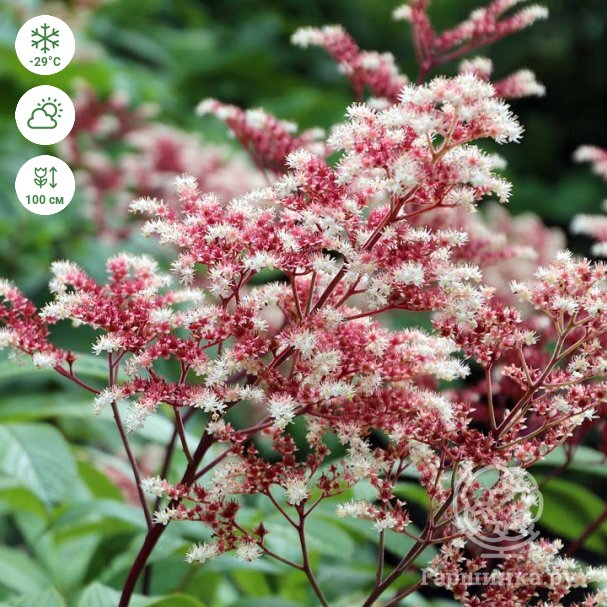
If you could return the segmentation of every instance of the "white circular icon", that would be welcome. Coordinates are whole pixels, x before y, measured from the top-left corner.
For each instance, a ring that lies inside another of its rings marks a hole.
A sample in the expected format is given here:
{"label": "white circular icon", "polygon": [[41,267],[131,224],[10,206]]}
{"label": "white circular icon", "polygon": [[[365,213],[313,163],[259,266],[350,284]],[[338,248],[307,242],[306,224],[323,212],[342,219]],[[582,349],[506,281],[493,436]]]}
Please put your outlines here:
{"label": "white circular icon", "polygon": [[22,65],[32,72],[41,75],[50,75],[59,72],[69,64],[74,54],[75,48],[75,39],[70,27],[61,19],[47,15],[41,15],[28,20],[20,29],[17,35],[15,43],[15,50]]}
{"label": "white circular icon", "polygon": [[75,190],[75,179],[70,167],[63,161],[53,156],[47,155],[41,155],[27,161],[20,169],[16,177],[15,186],[16,193],[20,202],[28,211],[40,215],[51,215],[62,211],[72,200]]}
{"label": "white circular icon", "polygon": [[69,96],[60,89],[47,85],[42,85],[31,89],[24,94],[19,101],[15,113],[16,123],[22,135],[31,142],[42,145],[49,145],[57,143],[67,137],[73,127],[75,119],[75,111],[74,106]]}

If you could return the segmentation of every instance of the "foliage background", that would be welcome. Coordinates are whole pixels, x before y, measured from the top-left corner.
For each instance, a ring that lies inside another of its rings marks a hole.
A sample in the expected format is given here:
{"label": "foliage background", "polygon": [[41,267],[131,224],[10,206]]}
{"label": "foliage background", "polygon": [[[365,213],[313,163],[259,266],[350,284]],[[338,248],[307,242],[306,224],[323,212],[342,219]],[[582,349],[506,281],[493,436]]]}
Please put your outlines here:
{"label": "foliage background", "polygon": [[[14,123],[14,109],[20,96],[30,87],[47,82],[72,93],[78,81],[85,81],[103,96],[116,91],[127,93],[134,106],[147,102],[158,104],[161,120],[213,141],[227,141],[223,127],[211,119],[197,120],[192,109],[200,99],[209,96],[248,107],[261,106],[303,127],[328,126],[340,119],[352,96],[346,80],[337,74],[334,64],[321,50],[291,48],[288,37],[299,26],[342,22],[364,48],[393,52],[404,72],[414,76],[415,70],[407,25],[390,20],[395,3],[384,0],[117,0],[105,3],[86,2],[46,3],[18,0],[3,0],[0,10],[0,271],[38,301],[44,301],[48,266],[53,259],[71,257],[99,276],[101,257],[116,250],[116,243],[100,241],[94,234],[85,202],[79,193],[65,212],[47,218],[30,214],[16,201],[13,182],[23,161],[48,151],[23,140]],[[110,607],[142,533],[142,519],[129,498],[129,473],[119,454],[118,438],[109,420],[91,418],[88,397],[44,374],[0,359],[0,605]],[[527,65],[548,88],[548,97],[513,103],[527,131],[522,144],[501,150],[509,161],[508,177],[515,183],[511,211],[539,213],[547,223],[566,229],[573,214],[598,211],[604,188],[588,169],[571,163],[571,152],[583,142],[607,146],[607,3],[603,0],[549,0],[551,19],[489,49],[499,77]],[[141,599],[139,605],[288,606],[313,604],[302,578],[264,561],[245,567],[228,558],[199,570],[182,565],[183,548],[202,532],[185,524],[161,545],[162,575],[154,577],[153,594],[180,593],[171,599]],[[543,532],[573,539],[602,511],[607,495],[599,455],[590,448],[581,450],[572,470],[545,488],[546,511],[542,519]],[[315,561],[323,560],[320,579],[333,599],[365,582],[371,574],[374,535],[363,525],[337,525],[327,513],[318,520],[313,549]],[[54,76],[44,77],[29,73],[16,59],[13,44],[18,27],[30,16],[46,13],[64,17],[74,24],[78,53],[69,68]],[[139,453],[151,467],[171,428],[160,416],[137,438]],[[439,27],[454,24],[480,3],[476,0],[434,0],[432,9]],[[607,560],[607,528],[605,524],[587,545],[583,557],[594,563]],[[402,491],[421,513],[424,506],[411,483]],[[585,253],[589,244],[582,239],[570,239],[570,247]],[[84,351],[89,337],[83,333],[69,346]],[[536,472],[540,478],[563,457],[559,454]],[[102,378],[102,370],[91,360],[88,376]],[[402,538],[393,537],[391,550],[407,548]],[[129,249],[148,247],[135,236]],[[250,504],[250,517],[260,516],[257,504]],[[417,595],[410,604],[429,605]],[[446,605],[439,595],[431,605]]]}

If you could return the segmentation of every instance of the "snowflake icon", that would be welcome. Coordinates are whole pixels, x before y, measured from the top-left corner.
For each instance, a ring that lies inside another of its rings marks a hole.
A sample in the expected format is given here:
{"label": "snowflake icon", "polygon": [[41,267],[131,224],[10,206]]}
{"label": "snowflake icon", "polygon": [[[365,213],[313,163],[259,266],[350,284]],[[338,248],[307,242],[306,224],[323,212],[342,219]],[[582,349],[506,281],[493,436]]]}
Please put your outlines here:
{"label": "snowflake icon", "polygon": [[46,54],[59,46],[59,30],[55,28],[51,28],[47,23],[43,23],[40,27],[33,29],[31,34],[32,38],[32,46]]}

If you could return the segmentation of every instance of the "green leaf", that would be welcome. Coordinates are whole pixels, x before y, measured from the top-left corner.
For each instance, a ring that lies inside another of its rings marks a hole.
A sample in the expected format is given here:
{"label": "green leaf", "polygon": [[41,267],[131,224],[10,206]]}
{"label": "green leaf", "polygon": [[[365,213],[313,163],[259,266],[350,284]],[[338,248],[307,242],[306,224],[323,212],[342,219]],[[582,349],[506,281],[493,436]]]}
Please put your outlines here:
{"label": "green leaf", "polygon": [[123,495],[120,490],[106,475],[101,472],[92,464],[86,461],[77,461],[78,472],[80,477],[94,498],[111,500],[117,502],[124,502]]}
{"label": "green leaf", "polygon": [[[83,391],[70,393],[61,392],[49,393],[29,393],[25,395],[14,395],[0,399],[0,422],[29,422],[44,419],[83,419],[92,423],[115,424],[111,410],[107,408],[98,416],[93,416],[92,409],[93,394]],[[136,435],[158,443],[167,444],[172,437],[174,426],[172,421],[158,412],[148,418],[143,428]],[[45,374],[51,377],[58,377],[55,371],[47,369],[41,369],[28,365],[19,364],[12,360],[1,360],[0,365],[0,380],[7,378],[14,379],[33,374]],[[107,363],[93,356],[87,355],[79,355],[82,359],[82,376],[90,376],[107,381]],[[196,435],[186,431],[186,437],[191,448],[195,449],[199,439]],[[122,417],[126,414],[129,404],[121,401],[119,407]]]}
{"label": "green leaf", "polygon": [[[182,571],[184,570],[183,559],[186,551],[191,545],[193,541],[186,541],[177,535],[182,525],[173,526],[171,524],[162,536],[148,560],[148,564],[152,564],[157,563],[172,556],[176,552],[180,553],[179,557],[182,567]],[[123,550],[108,563],[99,579],[97,580],[107,582],[123,576],[130,568],[145,539],[145,533],[138,533],[132,540],[127,548]],[[216,559],[208,564],[211,565]],[[200,527],[200,523],[195,523]]]}
{"label": "green leaf", "polygon": [[[358,519],[341,519],[336,523],[350,532],[353,537],[359,541],[363,538],[377,545],[379,541],[379,533],[373,529],[371,522]],[[414,544],[414,540],[404,534],[387,530],[385,534],[385,548],[399,558],[407,554]],[[437,553],[435,547],[428,547],[415,561],[419,563],[424,564]],[[408,531],[414,534],[418,534],[419,530],[410,524]],[[332,515],[323,513],[317,513],[318,517],[328,518]]]}
{"label": "green leaf", "polygon": [[362,567],[353,565],[345,566],[338,566],[323,564],[316,575],[316,577],[321,586],[328,588],[342,589],[346,588],[350,590],[361,588],[373,583],[375,577],[376,571],[375,567]]}
{"label": "green leaf", "polygon": [[35,494],[46,505],[61,501],[71,496],[78,481],[76,466],[68,445],[62,436],[54,427],[38,424],[0,424],[0,470],[6,475],[16,479]]}
{"label": "green leaf", "polygon": [[[166,445],[172,437],[174,426],[172,421],[159,412],[149,416],[142,428],[135,433],[135,438],[144,438],[152,442]],[[111,409],[107,408],[98,415],[93,415],[91,407],[92,397],[84,407],[72,409],[69,414],[70,417],[85,419],[89,424],[97,426],[105,433],[107,428],[111,430],[115,425],[115,423]],[[190,432],[186,431],[186,435],[190,448],[194,451],[199,439],[195,435]],[[119,402],[118,406],[121,416],[124,418],[127,413],[129,404],[125,402]],[[65,413],[60,416],[65,417]]]}
{"label": "green leaf", "polygon": [[295,603],[291,601],[277,597],[262,597],[260,598],[256,598],[238,599],[234,602],[230,604],[230,607],[301,607],[301,603]]}
{"label": "green leaf", "polygon": [[111,588],[98,583],[95,583],[85,589],[77,604],[77,607],[117,607],[120,597],[120,593],[117,591]]}
{"label": "green leaf", "polygon": [[[554,478],[543,488],[544,506],[541,517],[539,522],[540,526],[567,540],[574,541],[582,535],[587,527],[601,515],[606,505],[597,495],[580,485],[561,478]],[[591,537],[585,542],[584,547],[597,553],[603,555],[607,553],[607,522],[602,524]]]}
{"label": "green leaf", "polygon": [[[58,537],[49,526],[48,517],[42,518],[30,513],[17,511],[13,513],[14,523],[17,529],[37,563],[42,566],[55,587],[62,593],[67,594],[81,586],[88,573],[91,561],[100,543],[100,537],[90,534],[70,537],[66,540]],[[79,555],[76,560],[73,555]]]}
{"label": "green leaf", "polygon": [[[204,603],[201,602],[193,597],[182,594],[171,594],[164,597],[157,599],[150,597],[150,603],[141,603],[141,605],[148,605],[151,607],[204,607]],[[133,607],[137,607],[136,602]]]}
{"label": "green leaf", "polygon": [[[45,371],[38,369],[32,365],[28,364],[19,363],[14,360],[3,357],[4,359],[0,361],[0,380],[11,379],[15,379],[21,376],[45,372]],[[46,369],[46,374],[48,375],[52,372]],[[57,373],[53,371],[52,373]]]}
{"label": "green leaf", "polygon": [[11,607],[67,607],[66,602],[56,589],[51,588],[40,592],[29,593],[10,602]]}
{"label": "green leaf", "polygon": [[58,536],[63,539],[79,535],[93,533],[99,533],[103,535],[113,535],[129,531],[139,531],[146,528],[145,521],[142,510],[128,504],[109,500],[98,499],[72,504],[61,509],[50,526]]}
{"label": "green leaf", "polygon": [[[60,392],[50,394],[42,393],[14,396],[8,398],[0,399],[0,422],[29,422],[44,419],[84,419],[92,423],[114,426],[112,411],[108,408],[97,416],[93,416],[92,407],[93,395],[77,396],[67,393]],[[174,426],[172,422],[161,414],[153,414],[146,422],[143,428],[136,435],[158,443],[167,444],[172,436]],[[185,432],[191,448],[195,448],[198,439],[191,433]],[[124,416],[128,407],[127,403],[119,403],[120,414]]]}
{"label": "green leaf", "polygon": [[[244,570],[263,572],[267,574],[273,574],[277,575],[288,569],[288,566],[271,559],[257,559],[251,562],[245,562],[235,557],[228,553],[220,556],[210,561],[204,567],[205,571],[212,572],[231,573]],[[298,547],[295,549],[300,552],[300,548]]]}
{"label": "green leaf", "polygon": [[89,354],[77,353],[76,355],[76,360],[73,366],[75,374],[81,377],[86,377],[99,379],[106,382],[108,377],[108,368],[107,357],[100,357]]}
{"label": "green leaf", "polygon": [[404,607],[458,607],[462,604],[453,601],[442,599],[436,599],[431,601],[425,598],[419,593],[416,592],[408,597],[405,602],[399,603]]}
{"label": "green leaf", "polygon": [[395,486],[394,493],[397,497],[403,498],[408,502],[414,503],[420,506],[426,510],[428,510],[429,504],[429,500],[427,492],[421,485],[407,482],[400,482]]}
{"label": "green leaf", "polygon": [[13,511],[30,512],[42,517],[46,516],[46,508],[39,498],[32,492],[15,479],[5,478],[0,478],[0,501],[6,503]]}
{"label": "green leaf", "polygon": [[306,524],[307,533],[306,533],[309,550],[313,553],[316,552],[321,555],[334,557],[346,561],[350,561],[355,552],[356,546],[350,535],[340,526],[335,517],[333,519],[317,517],[311,517]]}
{"label": "green leaf", "polygon": [[0,546],[0,585],[4,586],[14,592],[23,593],[37,589],[42,589],[52,585],[46,574],[32,559],[23,552],[13,549]]}
{"label": "green leaf", "polygon": [[[117,607],[120,597],[120,592],[112,588],[98,583],[94,583],[85,590],[77,604],[77,607]],[[134,595],[130,603],[130,607],[205,607],[203,603],[192,597],[181,594],[172,594],[167,596],[157,597],[146,597]]]}
{"label": "green leaf", "polygon": [[[13,379],[24,376],[32,375],[53,377],[57,377],[57,372],[52,369],[46,368],[37,368],[30,364],[23,364],[23,360],[19,361],[6,358],[0,362],[0,380],[5,379]],[[107,361],[93,355],[78,353],[74,365],[74,371],[78,376],[98,379],[106,381],[108,376]]]}
{"label": "green leaf", "polygon": [[241,594],[245,596],[267,596],[271,594],[272,590],[265,575],[263,573],[256,571],[251,571],[243,568],[242,570],[233,572],[232,578],[239,589]]}
{"label": "green leaf", "polygon": [[586,446],[582,445],[575,448],[575,454],[572,462],[568,463],[566,455],[565,448],[561,446],[550,453],[533,467],[533,471],[546,467],[557,467],[567,465],[568,470],[578,471],[598,476],[607,476],[607,468],[604,464],[604,456],[601,452]]}
{"label": "green leaf", "polygon": [[[48,532],[38,543],[36,550],[37,554],[52,576],[56,587],[63,591],[72,591],[80,587],[87,578],[90,564],[99,546],[101,539],[98,535],[87,535],[71,538],[67,541],[59,540]],[[70,563],[70,567],[66,567],[66,563]],[[79,555],[76,560],[73,555]]]}
{"label": "green leaf", "polygon": [[29,422],[44,419],[68,417],[90,417],[92,413],[91,406],[92,396],[74,399],[72,395],[61,392],[57,393],[35,393],[24,395],[14,395],[0,400],[0,421],[4,422],[11,421],[25,421]]}
{"label": "green leaf", "polygon": [[208,572],[204,566],[195,571],[190,571],[186,577],[182,587],[183,591],[190,595],[200,597],[206,601],[211,605],[216,605],[218,602],[216,597],[221,596],[221,589],[230,584],[229,578],[222,572]]}

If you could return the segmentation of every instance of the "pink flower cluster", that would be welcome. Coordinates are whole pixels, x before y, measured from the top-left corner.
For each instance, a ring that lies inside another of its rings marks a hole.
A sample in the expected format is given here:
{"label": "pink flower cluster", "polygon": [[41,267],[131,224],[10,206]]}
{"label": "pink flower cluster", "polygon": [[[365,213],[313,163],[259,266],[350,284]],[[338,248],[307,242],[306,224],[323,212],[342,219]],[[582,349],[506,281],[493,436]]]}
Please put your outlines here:
{"label": "pink flower cluster", "polygon": [[92,89],[82,88],[75,102],[77,121],[69,136],[61,145],[63,157],[77,170],[80,181],[92,203],[90,213],[100,235],[123,238],[132,231],[128,225],[117,226],[108,221],[108,207],[116,208],[119,216],[123,216],[131,199],[137,196],[155,196],[169,199],[172,192],[172,183],[176,176],[186,173],[194,175],[203,191],[212,192],[225,201],[263,183],[263,177],[253,169],[242,155],[231,152],[228,148],[202,142],[198,137],[159,123],[154,117],[155,109],[148,104],[133,108],[123,96],[117,94],[101,100]]}
{"label": "pink flower cluster", "polygon": [[0,283],[0,297],[2,301],[2,308],[0,308],[0,321],[3,325],[0,329],[0,349],[10,347],[17,351],[30,355],[35,366],[60,366],[68,357],[60,350],[50,344],[48,340],[49,332],[47,324],[39,315],[35,305],[21,294],[19,290],[11,283],[3,279]]}
{"label": "pink flower cluster", "polygon": [[[571,226],[574,233],[584,234],[590,236],[595,242],[593,248],[593,252],[596,256],[603,257],[607,256],[607,217],[603,215],[578,215]],[[607,150],[593,146],[582,146],[576,152],[574,157],[577,162],[589,162],[595,173],[607,181]]]}
{"label": "pink flower cluster", "polygon": [[[561,557],[562,542],[542,540],[524,545],[517,554],[507,556],[497,568],[488,574],[485,570],[482,559],[466,559],[461,541],[455,540],[442,547],[440,555],[435,558],[427,573],[436,585],[448,589],[464,607],[484,607],[537,604],[543,607],[557,607],[574,589],[605,582],[605,571],[595,568],[581,569],[575,560]],[[572,607],[601,607],[607,600],[606,591],[600,590],[579,601],[566,603]],[[547,588],[547,601],[532,604],[538,594],[543,594]],[[478,592],[479,585],[483,590]]]}
{"label": "pink flower cluster", "polygon": [[433,27],[428,12],[429,0],[411,0],[394,11],[395,18],[407,21],[411,24],[415,47],[420,67],[424,72],[473,50],[490,44],[528,27],[540,19],[546,19],[548,15],[547,9],[539,5],[527,5],[513,13],[509,11],[526,0],[494,0],[486,7],[474,10],[466,20],[453,28],[437,33]]}
{"label": "pink flower cluster", "polygon": [[[493,210],[487,215],[471,214],[463,207],[443,207],[417,218],[409,217],[413,225],[431,226],[435,229],[457,229],[467,234],[467,242],[454,253],[457,257],[474,262],[483,269],[486,281],[497,289],[502,298],[510,297],[509,280],[528,277],[537,263],[547,262],[565,243],[560,231],[547,229],[539,220],[530,215],[514,219],[503,211]],[[291,41],[301,46],[318,45],[323,47],[333,56],[352,83],[357,98],[362,99],[367,88],[373,96],[369,103],[375,107],[384,108],[399,101],[402,88],[407,82],[407,77],[400,74],[391,55],[359,50],[352,38],[339,26],[328,26],[323,28],[302,28],[294,34]],[[545,95],[545,89],[530,70],[521,70],[503,79],[492,83],[496,96],[504,99]],[[459,68],[461,74],[475,76],[478,80],[489,83],[493,72],[493,62],[487,58],[477,57],[462,61]],[[431,29],[426,2],[402,7],[395,12],[396,18],[403,18],[410,8],[417,16],[417,20],[425,21]],[[487,10],[487,15],[500,15],[510,8],[502,3],[494,3]],[[474,49],[489,44],[492,40],[473,35]],[[497,156],[491,156],[495,169],[505,168],[505,161]],[[430,69],[421,66],[420,82]],[[509,23],[509,27],[520,22],[520,17]],[[532,10],[539,13],[545,10],[536,7]]]}
{"label": "pink flower cluster", "polygon": [[[571,228],[574,233],[583,234],[590,237],[594,242],[592,248],[592,253],[598,257],[607,257],[607,217],[603,215],[586,215],[582,214],[575,217],[572,223]],[[571,441],[569,455],[570,459],[577,446],[592,432],[597,432],[599,437],[599,447],[603,453],[607,455],[607,424],[605,419],[607,412],[607,405],[599,409],[597,419],[589,420],[576,432]],[[578,162],[589,162],[595,173],[607,181],[607,150],[593,146],[582,146],[575,152],[574,159]]]}
{"label": "pink flower cluster", "polygon": [[389,53],[380,53],[373,51],[361,51],[355,41],[342,27],[337,25],[319,28],[303,28],[297,31],[292,37],[292,43],[305,48],[311,45],[316,45],[325,48],[338,63],[342,72],[346,75],[351,83],[357,99],[362,100],[365,89],[369,89],[375,97],[388,99],[392,103],[397,103],[401,89],[408,83],[407,77],[399,73],[393,56]]}
{"label": "pink flower cluster", "polygon": [[607,180],[607,150],[605,149],[594,146],[582,146],[575,152],[575,160],[578,162],[590,162],[596,174]]}
{"label": "pink flower cluster", "polygon": [[[537,81],[534,73],[526,69],[522,69],[500,80],[492,82],[498,96],[505,99],[513,99],[531,96],[544,96],[546,91],[544,86]],[[477,57],[471,60],[465,60],[460,63],[459,69],[460,73],[473,73],[479,78],[486,81],[490,81],[494,69],[493,62],[489,59],[482,57]]]}
{"label": "pink flower cluster", "polygon": [[[548,16],[547,8],[537,5],[528,5],[511,14],[509,10],[526,0],[495,0],[485,8],[475,10],[465,21],[453,28],[438,34],[434,29],[428,11],[430,0],[412,0],[396,9],[393,14],[395,19],[407,21],[411,24],[415,49],[420,71],[418,83],[423,81],[428,73],[435,67],[456,59],[469,52],[486,46],[519,31]],[[352,37],[339,26],[327,26],[322,28],[302,28],[293,35],[292,42],[303,47],[314,45],[323,47],[338,63],[342,72],[349,78],[358,100],[362,99],[366,88],[377,98],[376,102],[396,103],[399,93],[408,80],[406,76],[400,74],[392,54],[372,51],[361,51]],[[544,94],[544,87],[537,82],[533,73],[528,70],[522,70],[494,84],[497,94],[505,98],[512,98]],[[462,62],[461,70],[474,72],[481,79],[488,80],[494,70],[490,59],[479,57]]]}
{"label": "pink flower cluster", "polygon": [[236,106],[222,103],[214,99],[205,99],[198,104],[197,114],[201,116],[211,114],[224,121],[234,136],[251,156],[259,170],[281,175],[286,169],[286,159],[289,154],[299,149],[307,149],[319,154],[323,154],[324,146],[320,140],[324,134],[321,129],[311,129],[296,136],[297,127],[294,123],[280,120],[260,108],[256,109],[244,110]]}

